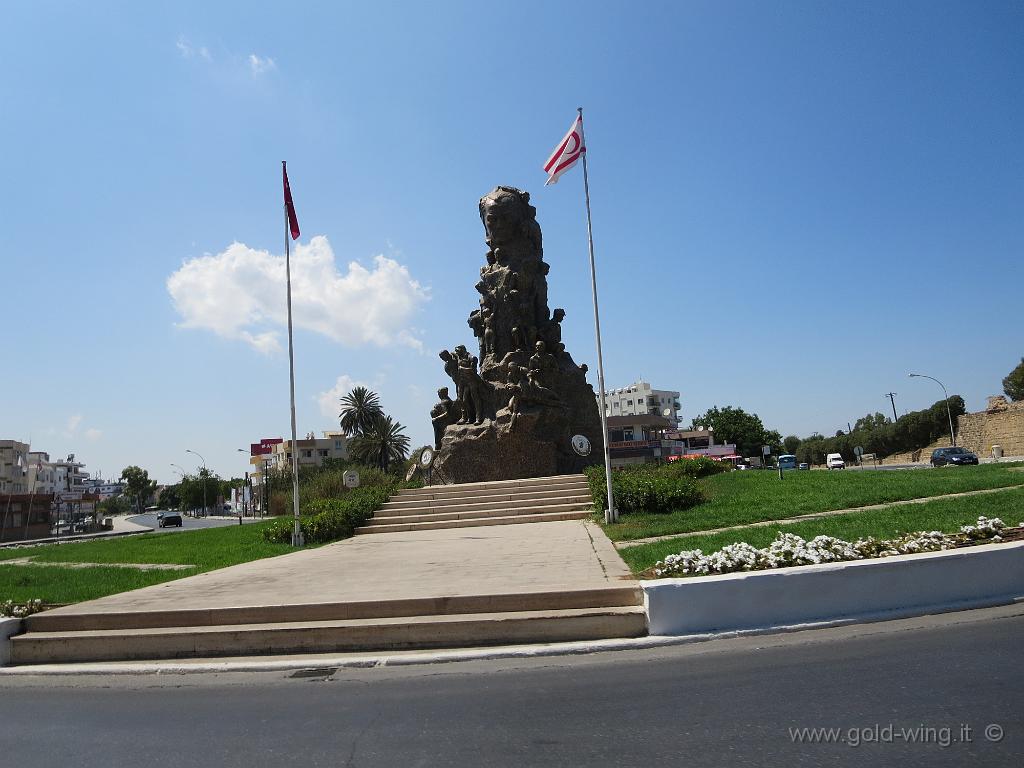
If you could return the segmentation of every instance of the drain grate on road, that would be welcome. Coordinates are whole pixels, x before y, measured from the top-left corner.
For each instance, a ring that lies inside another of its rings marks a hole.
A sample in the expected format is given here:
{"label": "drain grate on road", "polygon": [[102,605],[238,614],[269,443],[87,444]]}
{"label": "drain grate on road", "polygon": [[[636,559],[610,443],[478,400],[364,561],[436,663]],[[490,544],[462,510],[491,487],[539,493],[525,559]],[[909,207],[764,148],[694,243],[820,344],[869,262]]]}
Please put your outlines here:
{"label": "drain grate on road", "polygon": [[326,679],[332,676],[338,671],[338,667],[323,667],[319,668],[313,668],[297,670],[288,677],[292,678],[317,678]]}

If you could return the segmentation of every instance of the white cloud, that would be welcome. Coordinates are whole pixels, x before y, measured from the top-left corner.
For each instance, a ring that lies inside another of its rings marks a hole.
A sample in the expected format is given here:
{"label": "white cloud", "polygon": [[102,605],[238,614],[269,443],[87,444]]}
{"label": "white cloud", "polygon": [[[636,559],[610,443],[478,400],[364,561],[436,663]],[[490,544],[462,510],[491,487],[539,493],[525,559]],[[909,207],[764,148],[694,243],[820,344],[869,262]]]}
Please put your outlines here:
{"label": "white cloud", "polygon": [[[372,269],[352,261],[343,274],[336,265],[334,253],[326,236],[315,236],[306,244],[297,244],[291,258],[294,326],[316,332],[348,347],[397,344],[422,350],[422,343],[410,324],[416,311],[429,299],[429,291],[413,279],[405,266],[380,254],[374,258]],[[167,279],[167,288],[184,327],[209,329],[223,338],[243,340],[264,354],[280,351],[286,320],[285,258],[235,242],[221,253],[189,259]]]}
{"label": "white cloud", "polygon": [[254,53],[251,53],[248,58],[248,63],[253,75],[257,76],[276,69],[276,63],[271,57],[260,57]]}
{"label": "white cloud", "polygon": [[322,415],[333,420],[337,420],[341,409],[339,400],[356,386],[366,386],[366,384],[355,380],[347,375],[341,375],[337,379],[333,387],[316,395]]}
{"label": "white cloud", "polygon": [[179,36],[176,45],[180,55],[184,58],[189,59],[198,57],[206,61],[211,61],[212,57],[207,48],[205,47],[194,48],[188,40],[183,36]]}
{"label": "white cloud", "polygon": [[86,439],[92,442],[99,440],[102,435],[102,431],[98,429],[94,428],[90,428],[85,431],[84,435]]}
{"label": "white cloud", "polygon": [[67,421],[66,427],[66,431],[70,433],[75,433],[82,420],[82,416],[80,414],[76,414],[69,417]]}

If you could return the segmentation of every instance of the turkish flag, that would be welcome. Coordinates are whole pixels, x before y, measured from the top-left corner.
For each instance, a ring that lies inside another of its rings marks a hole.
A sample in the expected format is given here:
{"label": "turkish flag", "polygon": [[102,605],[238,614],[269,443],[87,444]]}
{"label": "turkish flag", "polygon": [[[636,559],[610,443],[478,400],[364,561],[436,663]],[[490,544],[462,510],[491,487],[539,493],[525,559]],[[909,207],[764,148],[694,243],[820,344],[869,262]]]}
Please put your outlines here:
{"label": "turkish flag", "polygon": [[292,239],[295,240],[300,236],[300,231],[291,192],[286,167],[286,163],[282,162],[283,176],[284,199],[290,232]]}

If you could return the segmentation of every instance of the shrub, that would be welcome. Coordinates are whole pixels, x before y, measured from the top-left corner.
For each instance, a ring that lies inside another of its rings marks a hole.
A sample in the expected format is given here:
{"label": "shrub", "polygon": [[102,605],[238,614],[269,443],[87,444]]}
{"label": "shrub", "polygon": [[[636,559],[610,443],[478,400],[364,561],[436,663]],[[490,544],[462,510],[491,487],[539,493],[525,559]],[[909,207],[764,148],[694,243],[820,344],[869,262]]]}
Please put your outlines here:
{"label": "shrub", "polygon": [[[612,482],[617,508],[621,514],[646,513],[663,514],[692,507],[704,500],[703,493],[693,477],[671,465],[641,465],[613,470]],[[606,481],[603,467],[593,466],[585,470],[596,510],[607,507]]]}
{"label": "shrub", "polygon": [[[313,499],[303,505],[301,510],[300,527],[308,544],[324,543],[350,537],[355,529],[372,517],[375,510],[380,508],[396,490],[394,482],[387,484],[364,486],[344,492],[340,497],[328,499]],[[290,541],[293,528],[293,520],[285,518],[275,521],[264,529],[263,535],[266,540],[273,543],[286,543]]]}
{"label": "shrub", "polygon": [[732,466],[729,462],[717,460],[704,456],[693,458],[685,458],[663,464],[665,472],[682,474],[694,478],[702,478],[731,470]]}

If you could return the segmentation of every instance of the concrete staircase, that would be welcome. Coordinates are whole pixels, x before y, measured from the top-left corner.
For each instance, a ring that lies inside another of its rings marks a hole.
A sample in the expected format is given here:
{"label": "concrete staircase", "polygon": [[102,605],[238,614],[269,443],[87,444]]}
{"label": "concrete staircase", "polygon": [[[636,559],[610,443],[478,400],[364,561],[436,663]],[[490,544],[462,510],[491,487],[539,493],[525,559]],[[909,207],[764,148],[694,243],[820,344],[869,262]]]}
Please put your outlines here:
{"label": "concrete staircase", "polygon": [[[11,663],[19,665],[315,653],[333,653],[560,642],[644,636],[648,630],[641,589],[603,533],[589,521],[592,500],[583,474],[405,490],[389,500],[357,534],[406,533],[402,536],[367,536],[204,574],[30,616],[25,621],[26,632],[11,639]],[[529,522],[546,523],[519,530],[435,530]],[[321,602],[310,602],[308,595],[319,595]]]}
{"label": "concrete staircase", "polygon": [[367,524],[356,530],[356,534],[375,534],[410,531],[584,519],[591,515],[592,499],[585,475],[579,474],[517,480],[486,482],[402,490],[382,507]]}
{"label": "concrete staircase", "polygon": [[205,610],[130,611],[66,615],[45,612],[26,619],[27,633],[11,638],[11,663],[16,665],[263,655],[461,647],[633,637],[647,634],[646,619],[639,586],[634,582],[597,589],[494,595],[474,595],[346,603],[267,606]]}

